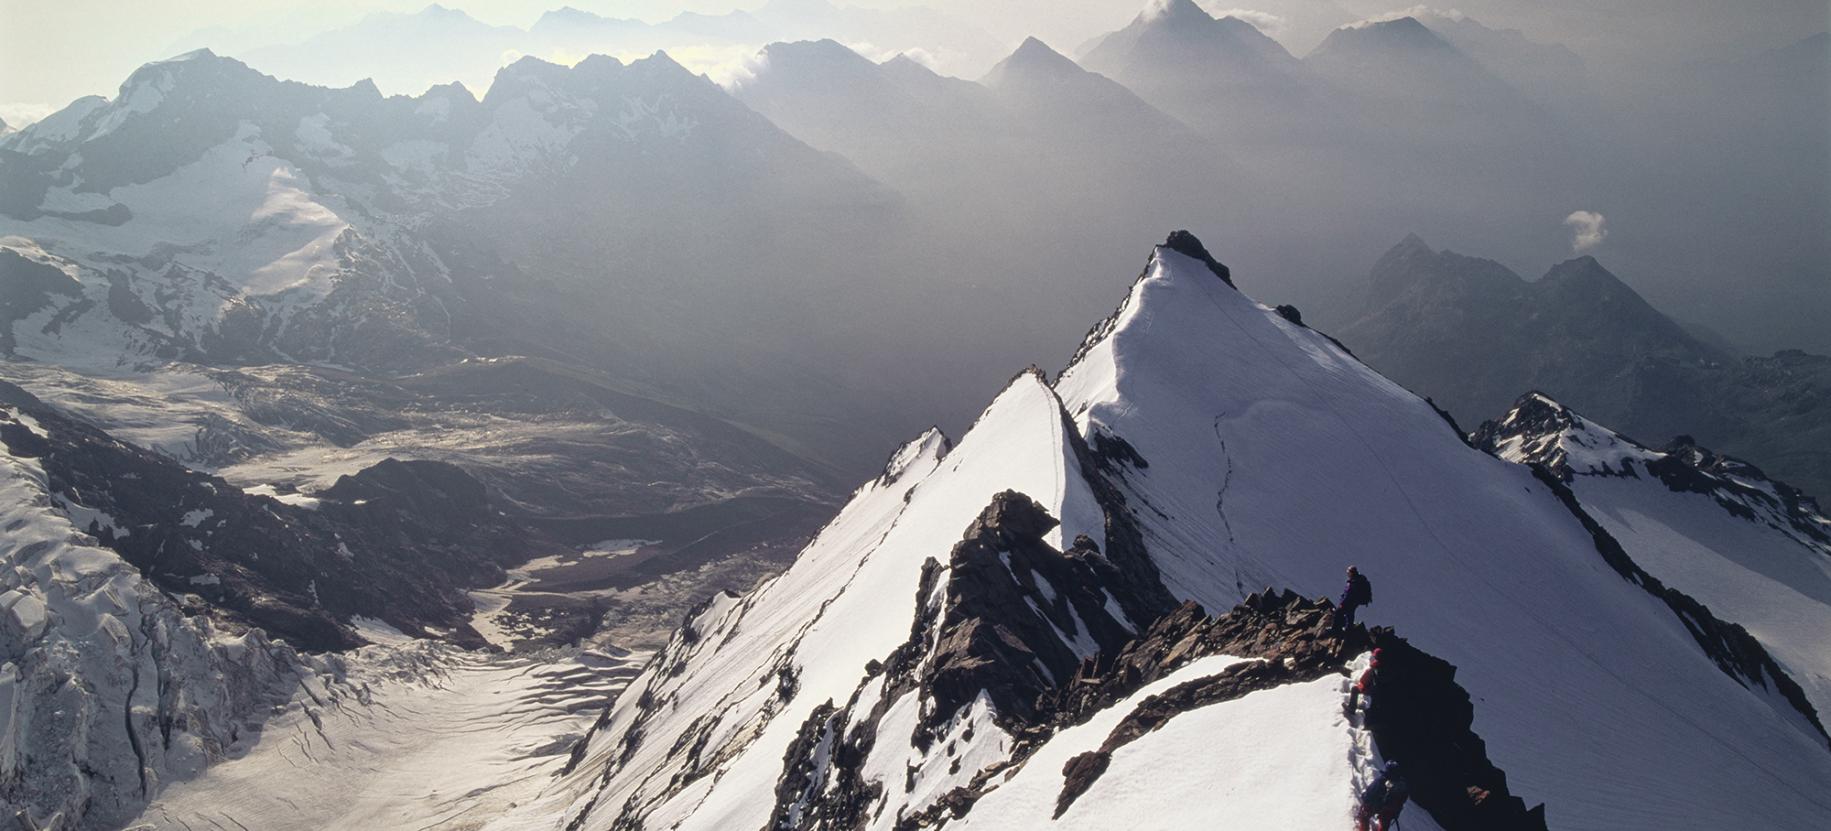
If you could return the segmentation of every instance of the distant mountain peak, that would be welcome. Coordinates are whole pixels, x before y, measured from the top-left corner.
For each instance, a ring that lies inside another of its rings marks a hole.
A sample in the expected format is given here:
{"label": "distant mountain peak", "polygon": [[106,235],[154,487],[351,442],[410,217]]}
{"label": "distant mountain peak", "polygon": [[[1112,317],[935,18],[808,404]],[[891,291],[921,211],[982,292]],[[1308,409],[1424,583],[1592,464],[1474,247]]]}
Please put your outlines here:
{"label": "distant mountain peak", "polygon": [[[1379,258],[1372,271],[1374,285],[1396,286],[1409,281],[1412,275],[1437,259],[1439,253],[1434,250],[1417,233],[1410,233]],[[1389,279],[1395,277],[1404,279]]]}
{"label": "distant mountain peak", "polygon": [[448,19],[452,20],[465,19],[472,19],[468,13],[460,9],[448,7],[438,3],[432,3],[423,8],[418,14],[423,17],[435,19]]}
{"label": "distant mountain peak", "polygon": [[1297,61],[1283,46],[1250,23],[1232,15],[1217,19],[1190,0],[1161,0],[1148,7],[1127,26],[1096,38],[1081,48],[1079,54],[1084,66],[1138,89],[1164,83],[1187,83],[1197,77],[1224,84],[1253,82],[1282,77]]}
{"label": "distant mountain peak", "polygon": [[829,13],[837,11],[837,7],[826,0],[770,0],[759,10],[766,12],[819,13]]}
{"label": "distant mountain peak", "polygon": [[1167,23],[1171,24],[1189,22],[1211,22],[1216,19],[1193,0],[1151,0],[1136,18],[1135,22],[1156,24]]}
{"label": "distant mountain peak", "polygon": [[214,59],[220,57],[209,48],[204,47],[189,51],[157,63],[173,63],[205,59]]}
{"label": "distant mountain peak", "polygon": [[1560,263],[1553,267],[1541,278],[1541,282],[1551,285],[1580,286],[1603,290],[1613,290],[1618,289],[1633,293],[1632,289],[1600,263],[1593,255],[1583,255]]}
{"label": "distant mountain peak", "polygon": [[1045,67],[1059,71],[1081,72],[1080,66],[1071,59],[1054,49],[1038,38],[1032,36],[1026,38],[1020,46],[1007,58],[1008,62],[1037,67]]}
{"label": "distant mountain peak", "polygon": [[457,81],[431,87],[420,97],[437,99],[452,98],[471,103],[478,102],[475,95],[464,83]]}
{"label": "distant mountain peak", "polygon": [[933,70],[926,64],[912,57],[908,53],[904,52],[895,55],[883,61],[880,65],[888,69],[893,69],[906,72],[916,70],[926,73],[933,74]]}
{"label": "distant mountain peak", "polygon": [[769,43],[762,51],[763,65],[759,72],[786,71],[804,78],[819,77],[824,84],[842,80],[855,81],[861,78],[876,75],[880,69],[880,65],[843,43],[831,38],[796,40]]}
{"label": "distant mountain peak", "polygon": [[822,38],[793,41],[778,41],[766,45],[763,51],[769,58],[788,57],[803,60],[823,60],[831,62],[854,63],[862,61],[868,63],[867,59],[849,47],[832,38]]}
{"label": "distant mountain peak", "polygon": [[652,72],[675,74],[695,78],[699,76],[673,58],[666,50],[657,50],[646,57],[630,62],[627,66],[631,69],[647,69]]}
{"label": "distant mountain peak", "polygon": [[603,19],[602,15],[572,6],[566,5],[542,13],[541,17],[556,20],[570,19],[593,20]]}
{"label": "distant mountain peak", "polygon": [[1086,76],[1091,74],[1076,62],[1052,48],[1038,38],[1029,37],[1010,55],[994,67],[981,81],[987,86],[995,87],[1015,81],[1074,78]]}
{"label": "distant mountain peak", "polygon": [[1317,48],[1317,53],[1346,48],[1365,49],[1455,50],[1453,46],[1416,17],[1406,16],[1397,18],[1363,20],[1336,28]]}

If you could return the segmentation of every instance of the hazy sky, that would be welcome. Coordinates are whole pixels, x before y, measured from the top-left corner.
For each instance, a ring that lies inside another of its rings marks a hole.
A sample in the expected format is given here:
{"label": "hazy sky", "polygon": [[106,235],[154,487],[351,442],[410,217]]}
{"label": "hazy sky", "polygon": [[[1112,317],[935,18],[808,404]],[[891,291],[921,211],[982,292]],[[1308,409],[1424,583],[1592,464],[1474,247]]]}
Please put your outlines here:
{"label": "hazy sky", "polygon": [[[412,12],[426,6],[426,0],[145,0],[129,3],[112,0],[0,0],[0,117],[16,122],[39,117],[85,94],[112,95],[120,82],[140,64],[163,57],[178,43],[195,41],[199,31],[224,30],[224,41],[259,44],[296,42],[378,11]],[[1596,66],[1622,59],[1676,61],[1727,56],[1754,49],[1775,47],[1827,28],[1831,4],[1825,0],[1447,0],[1443,2],[1492,26],[1519,28],[1536,39],[1566,43]],[[1071,53],[1087,39],[1125,24],[1147,0],[868,0],[842,4],[877,7],[925,5],[945,11],[1013,44],[1032,33]],[[1247,8],[1292,50],[1301,55],[1335,25],[1405,7],[1403,0],[1199,0],[1215,13]],[[602,14],[659,21],[684,10],[712,13],[760,7],[765,0],[697,0],[681,3],[653,0],[445,0],[486,22],[527,27],[545,10],[567,4]],[[777,0],[798,4],[819,0]]]}

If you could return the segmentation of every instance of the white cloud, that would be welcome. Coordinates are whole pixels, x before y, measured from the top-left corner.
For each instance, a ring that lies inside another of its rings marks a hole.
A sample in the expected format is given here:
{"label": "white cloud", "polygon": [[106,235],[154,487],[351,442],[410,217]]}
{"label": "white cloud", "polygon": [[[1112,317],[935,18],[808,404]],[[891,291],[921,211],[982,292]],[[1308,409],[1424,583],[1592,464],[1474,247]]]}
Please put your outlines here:
{"label": "white cloud", "polygon": [[1253,9],[1239,8],[1229,8],[1227,9],[1211,9],[1210,13],[1216,18],[1235,17],[1248,23],[1268,35],[1278,34],[1289,22],[1285,17],[1272,13]]}
{"label": "white cloud", "polygon": [[1169,14],[1177,0],[1151,0],[1141,12],[1140,17],[1146,20],[1155,20]]}
{"label": "white cloud", "polygon": [[1563,224],[1573,230],[1572,248],[1574,252],[1580,254],[1593,250],[1603,242],[1608,235],[1606,219],[1601,213],[1579,209],[1566,217]]}
{"label": "white cloud", "polygon": [[48,104],[17,102],[0,102],[0,120],[13,129],[18,129],[42,119],[55,112],[56,108]]}
{"label": "white cloud", "polygon": [[1458,9],[1442,9],[1420,4],[1408,8],[1396,9],[1345,25],[1341,28],[1360,29],[1379,23],[1389,22],[1409,17],[1423,21],[1434,19],[1461,21],[1468,19],[1466,15]]}

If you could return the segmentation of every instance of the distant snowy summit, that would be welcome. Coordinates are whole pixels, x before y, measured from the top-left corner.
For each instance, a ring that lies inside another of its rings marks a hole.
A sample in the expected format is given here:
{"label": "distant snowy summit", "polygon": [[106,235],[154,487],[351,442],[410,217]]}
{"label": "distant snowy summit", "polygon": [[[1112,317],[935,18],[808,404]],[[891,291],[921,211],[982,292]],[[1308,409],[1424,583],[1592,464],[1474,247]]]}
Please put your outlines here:
{"label": "distant snowy summit", "polygon": [[367,81],[340,90],[282,81],[206,49],[140,67],[112,99],[86,98],[1,140],[0,213],[0,272],[23,287],[21,299],[0,312],[0,353],[89,369],[149,366],[172,360],[219,363],[310,361],[391,372],[446,362],[466,354],[454,321],[484,292],[500,307],[518,287],[506,283],[454,286],[460,252],[438,232],[494,209],[493,239],[545,230],[526,202],[584,224],[595,211],[635,217],[620,224],[635,236],[648,208],[689,191],[707,194],[707,213],[729,209],[732,196],[687,181],[690,174],[749,184],[754,199],[774,207],[839,203],[868,208],[885,202],[884,190],[842,161],[802,145],[663,53],[626,63],[595,55],[570,68],[527,57],[501,69],[482,101],[459,83],[433,87],[418,97],[384,97]]}
{"label": "distant snowy summit", "polygon": [[[1658,535],[1544,453],[1553,443],[1594,443],[1573,418],[1520,415],[1476,448],[1424,400],[1371,371],[1331,339],[1236,291],[1229,270],[1184,232],[1153,251],[1142,277],[1053,382],[1034,371],[1019,374],[956,444],[932,430],[901,449],[780,576],[745,595],[724,594],[703,603],[596,726],[545,795],[489,826],[504,828],[1181,828],[1209,825],[1318,828],[1349,824],[1356,794],[1382,760],[1397,760],[1416,777],[1405,824],[1450,829],[1577,827],[1668,829],[1669,818],[1637,807],[1655,802],[1704,826],[1816,827],[1827,806],[1818,787],[1831,773],[1813,625],[1767,624],[1745,599],[1802,587],[1796,611],[1822,621],[1826,606],[1807,571],[1759,567],[1741,546],[1757,541],[1779,552],[1815,538],[1816,513],[1750,523],[1742,501],[1674,502]],[[1389,658],[1382,723],[1343,715],[1349,679],[1375,645]],[[1377,628],[1331,635],[1329,602],[1350,563],[1374,579],[1376,600],[1362,615]],[[1729,590],[1698,583],[1694,575],[1736,565],[1749,575]]]}

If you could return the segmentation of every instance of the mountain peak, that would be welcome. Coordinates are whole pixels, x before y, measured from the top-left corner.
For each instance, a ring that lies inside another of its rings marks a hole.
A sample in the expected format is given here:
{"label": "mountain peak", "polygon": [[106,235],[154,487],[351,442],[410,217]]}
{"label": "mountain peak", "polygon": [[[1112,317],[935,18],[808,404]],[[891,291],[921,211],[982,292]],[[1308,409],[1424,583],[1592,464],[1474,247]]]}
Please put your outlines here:
{"label": "mountain peak", "polygon": [[1417,233],[1408,233],[1405,238],[1391,248],[1378,259],[1370,273],[1371,282],[1381,294],[1396,291],[1397,287],[1408,283],[1438,257],[1436,253]]}
{"label": "mountain peak", "polygon": [[885,69],[899,74],[924,76],[931,75],[939,75],[933,69],[923,62],[912,57],[907,52],[901,52],[881,62],[880,66]]}
{"label": "mountain peak", "polygon": [[566,5],[543,12],[539,19],[555,22],[568,21],[577,21],[594,22],[605,18],[601,15],[569,5]]}
{"label": "mountain peak", "polygon": [[451,20],[470,19],[471,15],[460,9],[450,8],[438,3],[432,3],[423,8],[417,15],[425,18]]}
{"label": "mountain peak", "polygon": [[189,51],[157,63],[175,63],[195,60],[214,59],[220,57],[209,48],[204,47]]}
{"label": "mountain peak", "polygon": [[1215,18],[1192,0],[1151,0],[1136,18],[1136,22],[1158,24],[1173,24],[1192,22],[1212,22]]}
{"label": "mountain peak", "polygon": [[833,64],[871,63],[856,51],[832,38],[805,40],[772,42],[764,47],[763,53],[770,60],[785,58],[803,61],[820,61]]}
{"label": "mountain peak", "polygon": [[1233,16],[1216,19],[1191,0],[1159,0],[1123,28],[1098,37],[1080,49],[1082,65],[1134,87],[1186,83],[1193,77],[1203,77],[1204,82],[1224,85],[1281,81],[1297,61],[1283,46],[1250,23]]}
{"label": "mountain peak", "polygon": [[700,77],[677,61],[666,50],[657,50],[644,58],[637,59],[629,63],[628,67],[632,69],[648,68],[651,72],[661,72],[692,77]]}
{"label": "mountain peak", "polygon": [[1013,56],[1034,55],[1042,55],[1060,57],[1058,53],[1037,37],[1029,35],[1020,45],[1018,49],[1014,51]]}
{"label": "mountain peak", "polygon": [[1228,267],[1216,260],[1194,234],[1186,230],[1178,230],[1169,235],[1162,247],[1196,260],[1207,266],[1209,270],[1230,286],[1234,286]]}
{"label": "mountain peak", "polygon": [[1560,263],[1550,269],[1539,282],[1548,287],[1565,287],[1606,294],[1620,292],[1637,295],[1632,289],[1606,268],[1592,255],[1583,255]]}
{"label": "mountain peak", "polygon": [[1330,33],[1315,51],[1325,55],[1328,51],[1344,49],[1365,50],[1397,49],[1402,50],[1454,50],[1453,46],[1415,17],[1405,16],[1393,18],[1362,20],[1339,27]]}
{"label": "mountain peak", "polygon": [[1015,82],[1055,81],[1090,76],[1089,72],[1071,59],[1050,47],[1039,39],[1030,36],[1012,54],[998,64],[981,79],[981,83],[988,87],[996,88]]}
{"label": "mountain peak", "polygon": [[453,81],[445,84],[436,85],[427,89],[421,98],[444,99],[453,99],[463,103],[476,103],[478,99],[466,85],[459,81]]}
{"label": "mountain peak", "polygon": [[1459,291],[1472,290],[1485,297],[1513,297],[1527,284],[1524,279],[1496,261],[1459,254],[1449,250],[1435,251],[1417,234],[1411,233],[1381,256],[1370,270],[1369,279],[1375,302],[1385,302],[1413,286],[1454,287]]}

